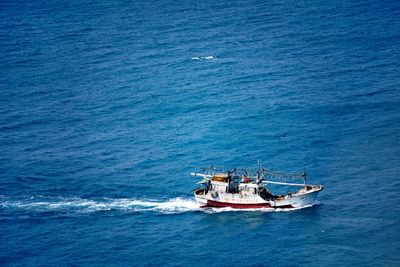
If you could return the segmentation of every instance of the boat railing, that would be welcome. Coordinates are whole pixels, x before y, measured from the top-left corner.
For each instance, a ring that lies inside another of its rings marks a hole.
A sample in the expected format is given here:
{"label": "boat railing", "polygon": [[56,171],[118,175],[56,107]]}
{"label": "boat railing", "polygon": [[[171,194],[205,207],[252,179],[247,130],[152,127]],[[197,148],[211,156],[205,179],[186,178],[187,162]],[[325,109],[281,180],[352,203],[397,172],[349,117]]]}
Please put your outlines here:
{"label": "boat railing", "polygon": [[208,168],[202,168],[202,173],[191,173],[191,175],[197,176],[201,176],[205,178],[211,178],[217,174],[223,173],[227,174],[233,178],[247,178],[259,180],[270,180],[273,182],[294,182],[299,179],[303,180],[303,186],[306,182],[307,176],[305,172],[299,173],[293,173],[276,171],[269,169],[262,168],[260,169],[236,168],[231,169],[225,168],[218,168],[213,166]]}

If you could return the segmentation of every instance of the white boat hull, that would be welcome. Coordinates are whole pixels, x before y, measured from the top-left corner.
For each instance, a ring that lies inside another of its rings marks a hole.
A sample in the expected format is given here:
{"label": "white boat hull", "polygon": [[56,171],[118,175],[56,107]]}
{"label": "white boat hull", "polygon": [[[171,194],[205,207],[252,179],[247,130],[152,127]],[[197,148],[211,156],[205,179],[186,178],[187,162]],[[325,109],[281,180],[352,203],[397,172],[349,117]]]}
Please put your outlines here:
{"label": "white boat hull", "polygon": [[283,209],[290,208],[299,208],[309,206],[314,204],[319,193],[324,188],[321,186],[317,186],[309,190],[303,189],[296,193],[274,198],[267,201],[257,194],[246,195],[221,192],[204,192],[195,191],[195,197],[196,201],[200,207],[228,207],[242,209],[267,208],[279,208]]}

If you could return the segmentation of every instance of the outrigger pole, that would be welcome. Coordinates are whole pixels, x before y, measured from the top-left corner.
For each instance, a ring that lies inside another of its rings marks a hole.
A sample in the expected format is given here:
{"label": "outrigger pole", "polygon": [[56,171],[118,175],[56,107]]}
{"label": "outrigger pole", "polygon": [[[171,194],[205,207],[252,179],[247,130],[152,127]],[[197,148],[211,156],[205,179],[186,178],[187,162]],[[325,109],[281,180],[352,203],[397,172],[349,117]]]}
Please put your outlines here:
{"label": "outrigger pole", "polygon": [[206,174],[196,173],[192,172],[191,174],[190,172],[190,175],[195,176],[199,176],[204,178],[210,180],[211,177],[213,177],[213,175]]}
{"label": "outrigger pole", "polygon": [[[262,183],[273,184],[281,185],[294,186],[298,186],[302,187],[305,186],[305,183],[303,184],[292,183],[278,182],[271,181],[267,180],[263,180]],[[212,175],[197,173],[193,173],[193,172],[189,175],[202,177],[207,180],[211,180]]]}
{"label": "outrigger pole", "polygon": [[283,185],[294,186],[298,186],[303,187],[306,185],[304,184],[297,184],[293,183],[277,182],[264,180],[263,182],[262,180],[262,183],[273,184]]}
{"label": "outrigger pole", "polygon": [[[193,176],[197,176],[202,177],[207,180],[211,180],[211,179],[216,171],[227,172],[234,173],[236,177],[243,176],[241,175],[256,179],[257,184],[258,183],[275,184],[279,185],[296,186],[302,186],[300,187],[306,186],[306,182],[307,176],[305,169],[304,169],[303,173],[286,173],[274,171],[262,168],[261,161],[262,160],[258,159],[258,169],[254,170],[242,169],[242,170],[234,168],[234,170],[232,171],[224,169],[217,169],[213,164],[208,168],[204,168],[205,173],[194,173],[196,172],[189,173]],[[303,179],[303,184],[271,181],[269,180],[264,180],[265,176],[273,177],[288,178],[288,179],[299,178]],[[250,171],[250,176],[249,174]]]}

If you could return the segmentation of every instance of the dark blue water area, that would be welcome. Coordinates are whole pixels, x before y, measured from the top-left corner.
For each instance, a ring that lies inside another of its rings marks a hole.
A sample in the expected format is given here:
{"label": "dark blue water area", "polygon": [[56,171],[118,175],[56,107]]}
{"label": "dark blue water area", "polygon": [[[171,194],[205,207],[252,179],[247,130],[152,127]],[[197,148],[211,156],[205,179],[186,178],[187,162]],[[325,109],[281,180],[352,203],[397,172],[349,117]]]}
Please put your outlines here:
{"label": "dark blue water area", "polygon": [[[15,266],[37,265],[184,266],[400,266],[400,1],[394,1],[116,1],[6,1],[0,4],[0,264]],[[188,174],[197,168],[213,164],[230,167],[256,167],[258,158],[270,169],[298,172],[306,168],[310,183],[325,185],[315,206],[291,211],[267,211],[205,210],[197,207],[192,194],[198,180]]]}

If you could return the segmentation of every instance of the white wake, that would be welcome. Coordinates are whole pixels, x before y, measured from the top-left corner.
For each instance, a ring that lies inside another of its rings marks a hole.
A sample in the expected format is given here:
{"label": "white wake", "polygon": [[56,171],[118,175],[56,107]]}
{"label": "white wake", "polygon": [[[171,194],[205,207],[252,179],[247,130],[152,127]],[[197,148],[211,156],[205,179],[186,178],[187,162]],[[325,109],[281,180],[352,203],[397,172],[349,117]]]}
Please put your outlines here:
{"label": "white wake", "polygon": [[93,200],[92,199],[74,198],[61,198],[63,197],[53,198],[33,197],[28,199],[24,198],[20,199],[11,199],[2,197],[0,200],[0,208],[23,210],[28,210],[42,212],[79,212],[84,213],[88,212],[111,211],[140,212],[153,211],[165,213],[179,213],[200,210],[200,209],[193,199],[177,198],[161,201],[143,199],[125,198],[115,199],[105,198]]}
{"label": "white wake", "polygon": [[[310,207],[314,205],[305,206],[300,208],[282,209],[265,208],[257,209],[212,208],[200,208],[193,199],[185,198],[180,197],[166,200],[138,199],[132,198],[123,198],[113,199],[109,198],[93,199],[74,198],[52,197],[33,197],[11,198],[0,196],[0,209],[6,209],[23,210],[27,211],[40,212],[78,213],[88,213],[106,211],[138,212],[156,212],[166,214],[176,214],[188,212],[220,213],[223,212],[273,212],[292,211]],[[318,206],[318,203],[313,204]]]}

